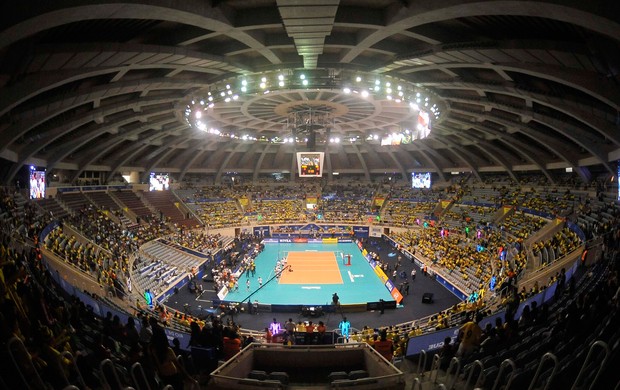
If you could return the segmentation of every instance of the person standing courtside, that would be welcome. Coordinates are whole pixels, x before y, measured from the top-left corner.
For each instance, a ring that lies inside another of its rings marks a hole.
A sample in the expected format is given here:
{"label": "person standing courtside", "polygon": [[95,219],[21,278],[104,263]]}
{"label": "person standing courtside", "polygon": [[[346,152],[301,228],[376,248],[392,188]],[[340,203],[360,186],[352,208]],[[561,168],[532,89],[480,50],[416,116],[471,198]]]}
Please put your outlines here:
{"label": "person standing courtside", "polygon": [[351,325],[349,321],[348,321],[346,317],[343,317],[343,320],[340,322],[339,327],[342,337],[344,337],[347,341],[349,340]]}

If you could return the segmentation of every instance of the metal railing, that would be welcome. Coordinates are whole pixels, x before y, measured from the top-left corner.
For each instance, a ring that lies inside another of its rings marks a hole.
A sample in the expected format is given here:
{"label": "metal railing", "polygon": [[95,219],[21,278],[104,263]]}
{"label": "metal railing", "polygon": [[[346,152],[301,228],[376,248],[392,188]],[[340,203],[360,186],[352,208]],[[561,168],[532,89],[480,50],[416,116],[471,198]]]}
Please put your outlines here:
{"label": "metal railing", "polygon": [[469,387],[476,367],[479,367],[479,371],[478,376],[474,384],[474,389],[482,384],[482,382],[484,374],[484,364],[479,360],[475,360],[471,365],[469,371],[469,375],[468,373],[467,379],[463,388],[466,389]]}
{"label": "metal railing", "polygon": [[[608,345],[604,341],[598,340],[592,344],[584,361],[577,377],[570,390],[576,390],[584,388],[591,389],[596,388],[595,385],[609,357],[610,351]],[[594,356],[595,350],[600,348],[604,354],[603,357],[598,366],[595,377],[590,381],[589,385],[581,382],[585,381],[589,365],[592,364],[596,356]]]}
{"label": "metal railing", "polygon": [[420,356],[418,358],[418,363],[416,372],[418,376],[423,378],[424,376],[424,372],[426,367],[427,361],[427,354],[425,350],[421,350],[420,352]]}
{"label": "metal railing", "polygon": [[[501,388],[504,390],[509,390],[513,380],[516,373],[516,366],[514,362],[510,359],[505,359],[501,364],[495,381],[493,386],[491,390],[498,390]],[[504,372],[507,367],[511,367],[511,370],[505,385],[502,387],[501,383]]]}
{"label": "metal railing", "polygon": [[[40,376],[38,371],[34,365],[30,354],[25,347],[21,339],[15,336],[8,341],[7,348],[10,356],[15,368],[18,373],[23,385],[28,389],[33,388],[45,388],[44,382]],[[27,370],[27,375],[22,371],[22,367]]]}
{"label": "metal railing", "polygon": [[553,368],[551,373],[547,380],[543,390],[547,390],[550,386],[558,368],[558,360],[556,356],[549,352],[543,355],[537,368],[537,369],[528,389],[529,390],[534,390],[536,387],[538,379],[542,371],[545,362],[549,360],[553,363]]}

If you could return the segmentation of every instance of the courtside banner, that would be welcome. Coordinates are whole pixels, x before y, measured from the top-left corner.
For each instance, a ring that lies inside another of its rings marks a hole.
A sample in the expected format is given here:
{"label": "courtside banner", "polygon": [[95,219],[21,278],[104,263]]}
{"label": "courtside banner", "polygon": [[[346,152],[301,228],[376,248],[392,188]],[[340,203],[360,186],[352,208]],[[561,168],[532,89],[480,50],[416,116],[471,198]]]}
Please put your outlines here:
{"label": "courtside banner", "polygon": [[292,241],[294,243],[308,243],[308,239],[307,238],[299,237],[297,238],[293,238]]}
{"label": "courtside banner", "polygon": [[379,277],[382,281],[384,283],[389,280],[389,279],[382,269],[381,269],[378,265],[373,268],[375,272]]}
{"label": "courtside banner", "polygon": [[348,238],[338,238],[338,242],[341,243],[352,243],[353,241],[352,239]]}
{"label": "courtside banner", "polygon": [[275,238],[266,238],[261,242],[266,243],[275,243],[282,242],[279,239]]}
{"label": "courtside banner", "polygon": [[403,296],[402,295],[397,288],[393,285],[392,281],[388,279],[389,280],[385,281],[385,286],[388,290],[397,303],[398,305],[403,298]]}
{"label": "courtside banner", "polygon": [[280,238],[279,241],[281,243],[292,243],[293,241],[292,239],[288,238]]}
{"label": "courtside banner", "polygon": [[308,243],[311,244],[319,244],[323,243],[323,240],[321,239],[308,239]]}
{"label": "courtside banner", "polygon": [[224,300],[228,293],[229,292],[228,287],[224,286],[217,294],[217,295],[220,300]]}
{"label": "courtside banner", "polygon": [[398,305],[402,301],[403,297],[401,293],[400,293],[398,289],[394,288],[390,293]]}
{"label": "courtside banner", "polygon": [[323,238],[322,241],[323,244],[337,244],[339,242],[338,238]]}

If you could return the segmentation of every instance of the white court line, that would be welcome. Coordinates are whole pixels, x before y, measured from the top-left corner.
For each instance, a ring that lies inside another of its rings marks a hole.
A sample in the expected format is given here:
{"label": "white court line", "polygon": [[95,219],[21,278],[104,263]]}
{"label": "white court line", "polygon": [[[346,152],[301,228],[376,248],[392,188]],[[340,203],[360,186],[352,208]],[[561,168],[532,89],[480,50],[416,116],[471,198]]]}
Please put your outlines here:
{"label": "white court line", "polygon": [[350,278],[351,282],[354,282],[354,277],[350,270],[348,271],[347,271]]}
{"label": "white court line", "polygon": [[303,286],[300,288],[305,289],[321,289],[321,287],[319,286]]}

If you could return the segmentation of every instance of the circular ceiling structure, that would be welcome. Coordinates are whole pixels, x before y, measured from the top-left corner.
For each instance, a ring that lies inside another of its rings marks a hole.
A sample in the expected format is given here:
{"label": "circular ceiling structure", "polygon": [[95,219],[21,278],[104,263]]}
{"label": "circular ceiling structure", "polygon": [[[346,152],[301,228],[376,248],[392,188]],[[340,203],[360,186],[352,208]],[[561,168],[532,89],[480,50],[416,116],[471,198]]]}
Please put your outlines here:
{"label": "circular ceiling structure", "polygon": [[[451,172],[468,172],[479,178],[482,172],[503,172],[516,179],[516,172],[537,171],[554,183],[558,172],[571,168],[586,181],[593,172],[614,173],[620,154],[620,4],[609,0],[566,4],[561,1],[437,1],[430,3],[396,0],[333,0],[323,1],[257,0],[185,1],[172,3],[166,0],[96,1],[55,1],[43,6],[35,0],[25,0],[15,4],[2,4],[3,20],[0,32],[0,181],[10,185],[25,164],[65,172],[70,182],[91,171],[103,171],[109,179],[120,173],[162,171],[173,173],[179,181],[191,174],[208,174],[218,179],[228,170],[257,177],[274,172],[291,172],[297,152],[310,148],[296,132],[309,117],[296,113],[315,110],[326,112],[312,128],[319,134],[314,150],[324,151],[328,170],[366,176],[391,172],[407,177],[410,172],[431,171],[445,180]],[[429,116],[431,133],[397,145],[381,141],[392,135],[416,130],[421,112]]]}

